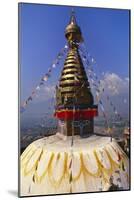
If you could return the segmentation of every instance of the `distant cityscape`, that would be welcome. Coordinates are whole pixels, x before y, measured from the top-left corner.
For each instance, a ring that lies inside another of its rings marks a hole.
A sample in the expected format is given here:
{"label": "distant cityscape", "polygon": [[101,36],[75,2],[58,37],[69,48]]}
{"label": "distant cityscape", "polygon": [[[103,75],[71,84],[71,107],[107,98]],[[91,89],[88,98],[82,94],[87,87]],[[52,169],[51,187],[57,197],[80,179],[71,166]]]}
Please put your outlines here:
{"label": "distant cityscape", "polygon": [[[57,120],[49,115],[45,115],[45,117],[40,116],[42,117],[35,118],[31,117],[30,119],[29,117],[27,118],[21,119],[20,134],[20,144],[21,152],[23,152],[26,147],[32,142],[43,137],[48,136],[55,134],[56,134],[57,130]],[[116,120],[116,121],[112,119],[112,116],[109,120],[109,125],[112,129],[112,136],[118,140],[120,140],[123,136],[123,131],[124,127],[129,126],[129,122],[127,118],[121,121]],[[95,134],[106,135],[105,122],[104,118],[100,117],[99,117],[95,120],[94,124],[95,122],[94,132]]]}

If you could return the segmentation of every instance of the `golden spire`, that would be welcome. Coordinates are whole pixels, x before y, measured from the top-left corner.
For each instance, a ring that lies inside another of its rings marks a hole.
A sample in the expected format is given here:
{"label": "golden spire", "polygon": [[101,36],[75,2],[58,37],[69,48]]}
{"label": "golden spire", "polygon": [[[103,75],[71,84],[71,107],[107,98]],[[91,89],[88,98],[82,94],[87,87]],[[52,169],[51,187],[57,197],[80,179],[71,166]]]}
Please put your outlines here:
{"label": "golden spire", "polygon": [[65,33],[65,37],[67,38],[69,45],[72,45],[72,43],[79,43],[83,41],[81,30],[79,26],[78,26],[76,21],[75,14],[74,10],[72,9],[70,20],[70,21],[67,27],[66,28]]}
{"label": "golden spire", "polygon": [[[85,130],[85,134],[93,132],[93,117],[97,115],[97,107],[93,105],[94,102],[87,76],[84,68],[82,60],[79,53],[79,45],[83,40],[83,39],[80,27],[77,24],[74,12],[73,10],[71,13],[70,21],[65,30],[65,36],[68,40],[69,48],[68,54],[65,60],[64,65],[59,82],[59,86],[57,87],[56,88],[56,117],[65,122],[65,126],[64,133],[65,131],[67,136],[72,134],[72,124],[73,120],[82,121],[82,123],[85,123],[84,119],[87,119],[89,123],[86,127]],[[74,134],[81,134],[80,131],[81,129],[76,128],[78,129],[74,129]],[[75,108],[75,113],[74,110],[74,106]]]}
{"label": "golden spire", "polygon": [[[88,79],[83,65],[78,49],[79,44],[82,40],[82,36],[80,28],[77,24],[74,12],[74,10],[72,10],[69,24],[66,28],[65,35],[68,41],[70,47],[69,50],[67,57],[65,60],[64,66],[62,71],[60,80],[60,84],[59,84],[62,97],[58,100],[62,100],[64,99],[64,104],[66,105],[71,104],[74,100],[74,98],[77,99],[77,104],[88,104],[92,105],[93,103],[93,97],[90,91],[90,89]],[[59,103],[63,104],[63,100],[61,103],[60,101]]]}

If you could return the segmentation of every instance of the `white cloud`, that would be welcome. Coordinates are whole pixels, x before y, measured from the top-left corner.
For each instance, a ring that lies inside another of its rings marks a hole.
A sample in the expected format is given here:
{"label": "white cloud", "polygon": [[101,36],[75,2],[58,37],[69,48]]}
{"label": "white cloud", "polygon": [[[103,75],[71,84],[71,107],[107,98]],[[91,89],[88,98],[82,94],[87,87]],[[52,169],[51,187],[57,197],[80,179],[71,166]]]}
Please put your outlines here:
{"label": "white cloud", "polygon": [[129,79],[128,77],[122,78],[118,75],[114,73],[112,73],[106,72],[108,73],[104,73],[104,78],[101,80],[100,81],[101,85],[100,83],[100,90],[102,90],[104,88],[107,93],[112,96],[119,95],[123,94],[128,93],[129,85]]}
{"label": "white cloud", "polygon": [[[100,84],[98,89],[102,92],[99,93],[102,94],[97,96],[102,100],[104,108],[106,113],[108,113],[108,116],[115,115],[113,110],[113,106],[115,107],[116,107],[117,112],[121,114],[121,116],[128,116],[129,110],[129,78],[127,77],[122,77],[115,73],[106,72],[105,74],[103,71],[102,77],[100,81]],[[98,98],[96,98],[96,94],[99,94],[96,90],[94,86],[91,83],[94,96],[95,103],[98,104]],[[110,103],[110,102],[114,103],[112,107]],[[99,115],[101,113],[101,109],[100,109],[99,110]],[[107,98],[109,95],[109,101]],[[89,81],[91,82],[90,79]],[[104,91],[103,89],[104,87]],[[99,109],[100,107],[99,105]],[[94,79],[95,81],[95,78]]]}

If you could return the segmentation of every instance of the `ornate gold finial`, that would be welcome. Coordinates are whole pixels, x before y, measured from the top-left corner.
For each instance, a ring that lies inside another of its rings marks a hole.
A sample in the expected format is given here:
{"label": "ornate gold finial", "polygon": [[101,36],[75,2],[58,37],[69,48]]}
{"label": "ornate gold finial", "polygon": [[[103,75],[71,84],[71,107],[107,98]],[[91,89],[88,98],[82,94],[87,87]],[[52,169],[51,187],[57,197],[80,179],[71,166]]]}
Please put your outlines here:
{"label": "ornate gold finial", "polygon": [[70,46],[75,43],[79,44],[80,43],[84,40],[83,39],[80,27],[77,25],[75,14],[74,10],[72,7],[70,21],[67,27],[66,26],[65,35],[66,37]]}
{"label": "ornate gold finial", "polygon": [[75,12],[73,7],[71,10],[70,25],[71,24],[77,24],[75,16]]}

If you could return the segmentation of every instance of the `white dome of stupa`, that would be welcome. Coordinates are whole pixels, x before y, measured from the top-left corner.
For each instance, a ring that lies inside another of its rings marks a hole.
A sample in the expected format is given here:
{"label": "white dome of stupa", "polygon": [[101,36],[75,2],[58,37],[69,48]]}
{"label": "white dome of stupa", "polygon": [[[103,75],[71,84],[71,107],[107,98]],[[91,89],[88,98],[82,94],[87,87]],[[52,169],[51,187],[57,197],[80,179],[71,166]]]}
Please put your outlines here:
{"label": "white dome of stupa", "polygon": [[25,150],[21,156],[21,176],[20,174],[21,185],[20,192],[21,196],[38,195],[56,194],[69,193],[92,192],[103,191],[108,191],[112,185],[124,190],[129,189],[129,161],[126,155],[114,139],[112,139],[112,142],[110,137],[105,137],[94,135],[88,138],[81,139],[80,136],[74,136],[74,143],[71,148],[71,141],[72,137],[68,136],[64,141],[56,135],[45,137],[35,141],[28,146]]}

